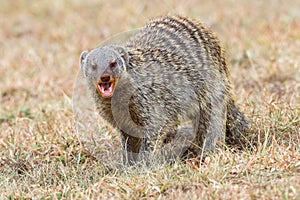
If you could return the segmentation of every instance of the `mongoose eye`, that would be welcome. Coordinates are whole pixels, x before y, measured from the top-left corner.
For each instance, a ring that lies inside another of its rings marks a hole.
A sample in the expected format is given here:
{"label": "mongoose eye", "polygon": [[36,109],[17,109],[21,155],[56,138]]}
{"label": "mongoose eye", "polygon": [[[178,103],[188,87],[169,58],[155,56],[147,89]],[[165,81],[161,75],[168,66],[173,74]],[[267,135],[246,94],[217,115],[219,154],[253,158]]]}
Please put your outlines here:
{"label": "mongoose eye", "polygon": [[116,61],[114,61],[110,63],[109,66],[111,69],[111,70],[115,70],[117,68],[117,64]]}
{"label": "mongoose eye", "polygon": [[92,64],[91,67],[94,72],[97,68],[97,65],[96,64]]}

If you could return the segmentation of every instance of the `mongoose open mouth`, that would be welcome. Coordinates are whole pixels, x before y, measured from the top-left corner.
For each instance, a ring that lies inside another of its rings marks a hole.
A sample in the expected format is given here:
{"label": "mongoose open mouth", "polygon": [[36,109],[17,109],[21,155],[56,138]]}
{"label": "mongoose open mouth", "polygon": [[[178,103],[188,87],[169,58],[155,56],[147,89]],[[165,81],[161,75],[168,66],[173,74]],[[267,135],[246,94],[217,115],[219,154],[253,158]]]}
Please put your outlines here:
{"label": "mongoose open mouth", "polygon": [[113,96],[114,88],[115,90],[116,81],[117,80],[110,82],[106,82],[98,83],[97,87],[98,91],[103,98],[109,98]]}

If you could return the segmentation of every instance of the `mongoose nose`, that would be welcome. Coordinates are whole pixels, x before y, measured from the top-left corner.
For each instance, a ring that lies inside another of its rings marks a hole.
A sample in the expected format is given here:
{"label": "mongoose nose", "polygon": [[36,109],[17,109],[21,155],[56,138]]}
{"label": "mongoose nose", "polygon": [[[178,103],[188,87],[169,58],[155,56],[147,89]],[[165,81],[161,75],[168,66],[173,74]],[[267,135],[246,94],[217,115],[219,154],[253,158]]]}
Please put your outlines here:
{"label": "mongoose nose", "polygon": [[106,74],[103,74],[101,77],[101,81],[104,82],[109,82],[110,80],[110,75]]}

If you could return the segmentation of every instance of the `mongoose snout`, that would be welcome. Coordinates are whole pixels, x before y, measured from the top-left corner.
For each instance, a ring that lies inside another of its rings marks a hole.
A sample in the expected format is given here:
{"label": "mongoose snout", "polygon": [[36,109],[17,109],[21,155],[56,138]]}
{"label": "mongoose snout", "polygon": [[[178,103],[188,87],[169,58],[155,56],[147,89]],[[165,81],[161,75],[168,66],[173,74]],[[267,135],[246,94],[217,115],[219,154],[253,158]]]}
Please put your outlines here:
{"label": "mongoose snout", "polygon": [[100,77],[100,81],[98,82],[98,86],[99,92],[102,96],[107,98],[112,96],[113,94],[113,86],[114,86],[112,82],[111,81],[111,76],[108,74],[104,74]]}
{"label": "mongoose snout", "polygon": [[109,98],[113,96],[114,90],[116,86],[117,82],[117,78],[113,78],[111,75],[107,74],[103,74],[100,78],[100,79],[97,85],[97,89],[100,95],[104,98]]}
{"label": "mongoose snout", "polygon": [[102,83],[103,82],[104,83],[105,82],[109,82],[110,80],[111,79],[109,74],[103,74],[100,79]]}

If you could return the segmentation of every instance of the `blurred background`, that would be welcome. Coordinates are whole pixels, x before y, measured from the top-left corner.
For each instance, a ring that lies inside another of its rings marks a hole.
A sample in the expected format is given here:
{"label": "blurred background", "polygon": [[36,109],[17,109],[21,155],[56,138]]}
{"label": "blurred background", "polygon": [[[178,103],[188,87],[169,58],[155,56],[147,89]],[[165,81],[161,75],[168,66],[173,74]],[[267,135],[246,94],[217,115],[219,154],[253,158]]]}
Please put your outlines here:
{"label": "blurred background", "polygon": [[252,100],[257,103],[263,101],[260,95],[275,96],[279,98],[284,96],[293,103],[300,98],[297,93],[291,100],[289,94],[299,90],[299,85],[300,37],[300,1],[294,0],[239,1],[233,0],[220,0],[212,1],[190,0],[184,2],[175,0],[153,1],[124,1],[120,0],[104,1],[89,0],[43,1],[18,0],[14,1],[0,0],[0,7],[0,52],[1,58],[0,63],[1,113],[9,111],[16,112],[28,107],[35,111],[60,102],[64,95],[71,96],[76,75],[79,69],[78,59],[81,51],[93,48],[112,36],[119,33],[141,27],[150,19],[169,13],[175,13],[195,18],[205,23],[217,34],[226,50],[231,72],[231,77],[236,88],[238,102],[244,104]]}

